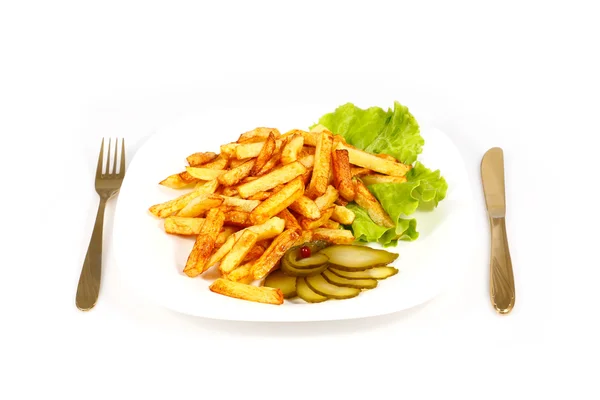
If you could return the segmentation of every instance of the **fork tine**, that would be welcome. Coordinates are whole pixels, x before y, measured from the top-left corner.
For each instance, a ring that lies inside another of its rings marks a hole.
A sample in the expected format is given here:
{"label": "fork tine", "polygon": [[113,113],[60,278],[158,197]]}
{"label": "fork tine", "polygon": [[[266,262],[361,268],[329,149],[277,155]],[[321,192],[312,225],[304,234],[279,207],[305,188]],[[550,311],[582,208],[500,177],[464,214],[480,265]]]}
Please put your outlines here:
{"label": "fork tine", "polygon": [[113,162],[113,166],[111,174],[114,175],[116,175],[117,171],[117,165],[118,147],[118,138],[115,139],[114,153]]}
{"label": "fork tine", "polygon": [[104,142],[104,137],[102,140],[101,146],[101,150],[99,156],[98,164],[97,167],[96,178],[98,179],[101,177],[102,173],[104,157],[103,158]]}
{"label": "fork tine", "polygon": [[124,139],[123,137],[122,141],[121,160],[119,174],[120,177],[123,177],[125,172],[125,150]]}

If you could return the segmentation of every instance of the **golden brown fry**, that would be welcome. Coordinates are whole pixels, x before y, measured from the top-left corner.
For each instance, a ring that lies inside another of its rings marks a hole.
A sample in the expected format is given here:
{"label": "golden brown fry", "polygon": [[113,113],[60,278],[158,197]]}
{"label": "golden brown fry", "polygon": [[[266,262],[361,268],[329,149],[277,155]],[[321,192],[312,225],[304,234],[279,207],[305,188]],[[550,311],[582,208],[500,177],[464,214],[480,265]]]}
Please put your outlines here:
{"label": "golden brown fry", "polygon": [[223,199],[218,195],[214,195],[204,194],[193,199],[182,209],[177,213],[177,216],[182,217],[197,217],[204,214],[210,209],[219,207],[223,203]]}
{"label": "golden brown fry", "polygon": [[229,161],[229,167],[232,168],[238,167],[240,165],[248,161],[249,160],[240,160],[233,158],[232,157]]}
{"label": "golden brown fry", "polygon": [[272,156],[259,172],[258,171],[257,176],[262,176],[270,172],[279,165],[283,148],[287,145],[287,138],[282,140],[282,144],[277,148],[277,146]]}
{"label": "golden brown fry", "polygon": [[302,229],[298,221],[294,215],[286,208],[278,214],[276,215],[281,218],[285,221],[285,229],[288,230],[294,230],[301,231]]}
{"label": "golden brown fry", "polygon": [[203,218],[189,218],[172,216],[166,218],[164,222],[164,226],[165,232],[170,234],[187,235],[197,235],[200,231],[205,219]]}
{"label": "golden brown fry", "polygon": [[239,266],[251,249],[256,243],[258,236],[257,234],[249,230],[245,230],[236,242],[228,254],[224,257],[219,266],[220,271],[226,274],[232,271]]}
{"label": "golden brown fry", "polygon": [[316,148],[312,146],[308,146],[304,145],[300,152],[300,153],[298,157],[301,158],[311,155],[313,155],[314,156]]}
{"label": "golden brown fry", "polygon": [[313,199],[323,194],[328,186],[331,166],[332,137],[324,131],[318,137],[316,146],[315,159],[311,180],[307,190],[307,196]]}
{"label": "golden brown fry", "polygon": [[190,166],[195,167],[205,164],[213,160],[217,157],[217,154],[212,152],[200,152],[192,154],[186,158],[187,161]]}
{"label": "golden brown fry", "polygon": [[221,192],[222,195],[231,197],[236,196],[238,195],[237,188],[233,187],[224,187]]}
{"label": "golden brown fry", "polygon": [[249,200],[238,198],[224,196],[220,196],[223,198],[223,205],[232,208],[232,211],[237,211],[250,212],[260,204],[260,201],[256,200]]}
{"label": "golden brown fry", "polygon": [[306,196],[302,196],[293,203],[288,208],[303,216],[310,219],[318,219],[321,215],[320,209],[315,202]]}
{"label": "golden brown fry", "polygon": [[225,212],[225,224],[230,225],[242,227],[247,227],[252,225],[252,222],[250,220],[250,213],[248,212],[232,210]]}
{"label": "golden brown fry", "polygon": [[333,186],[329,185],[326,190],[324,194],[320,196],[315,199],[315,203],[320,210],[328,208],[338,199],[339,195],[338,191]]}
{"label": "golden brown fry", "polygon": [[311,131],[311,132],[302,131],[297,132],[302,135],[304,140],[304,144],[307,146],[317,146],[318,138],[321,132],[315,132]]}
{"label": "golden brown fry", "polygon": [[220,183],[225,186],[232,186],[237,184],[245,178],[249,176],[253,167],[255,164],[255,159],[250,160],[246,161],[240,165],[231,169],[220,175],[217,178]]}
{"label": "golden brown fry", "polygon": [[368,186],[369,185],[380,183],[402,183],[407,181],[406,175],[401,177],[387,175],[373,174],[369,174],[359,177],[363,183]]}
{"label": "golden brown fry", "polygon": [[338,198],[335,202],[335,204],[341,206],[345,207],[349,202],[344,199],[340,197],[338,197]]}
{"label": "golden brown fry", "polygon": [[204,180],[208,181],[216,179],[226,171],[199,167],[186,167],[186,171],[193,177],[197,179]]}
{"label": "golden brown fry", "polygon": [[254,176],[258,174],[269,160],[270,160],[274,152],[276,147],[275,138],[273,134],[270,134],[266,140],[264,144],[255,161],[254,165],[251,170],[250,175]]}
{"label": "golden brown fry", "polygon": [[321,227],[323,228],[332,229],[339,229],[340,227],[340,223],[332,220],[331,218],[330,220],[326,221]]}
{"label": "golden brown fry", "polygon": [[171,200],[164,203],[154,205],[149,208],[149,211],[154,215],[161,218],[165,218],[182,209],[191,201],[197,197],[200,196],[214,193],[219,183],[216,180],[207,182],[201,186],[196,188],[193,192],[188,193]]}
{"label": "golden brown fry", "polygon": [[256,260],[252,268],[252,273],[255,280],[264,278],[275,266],[288,249],[292,247],[300,235],[296,230],[286,230],[276,237],[268,248],[258,260]]}
{"label": "golden brown fry", "polygon": [[373,171],[367,168],[357,167],[351,167],[351,175],[354,177],[358,177],[373,173]]}
{"label": "golden brown fry", "polygon": [[333,185],[338,189],[340,195],[349,201],[354,201],[355,191],[354,185],[352,182],[352,174],[348,156],[348,150],[333,150],[332,155]]}
{"label": "golden brown fry", "polygon": [[225,170],[229,162],[228,158],[224,157],[223,155],[219,155],[213,160],[207,163],[202,165],[202,168],[220,170]]}
{"label": "golden brown fry", "polygon": [[304,194],[304,185],[300,177],[299,177],[286,184],[284,188],[264,201],[252,211],[250,218],[252,223],[259,224],[278,214]]}
{"label": "golden brown fry", "polygon": [[230,226],[223,226],[223,227],[217,238],[215,242],[215,248],[218,248],[222,246],[230,236],[238,231],[238,228]]}
{"label": "golden brown fry", "polygon": [[258,259],[264,252],[268,247],[267,241],[262,241],[264,242],[256,243],[256,245],[252,247],[242,262],[246,263],[250,261]]}
{"label": "golden brown fry", "polygon": [[235,269],[225,277],[228,281],[239,282],[247,284],[253,282],[254,278],[251,272],[252,267],[254,260],[247,262]]}
{"label": "golden brown fry", "polygon": [[304,156],[298,160],[298,161],[308,169],[312,169],[314,165],[315,159],[314,155],[309,155],[311,154]]}
{"label": "golden brown fry", "polygon": [[293,162],[277,169],[253,181],[242,184],[237,187],[239,195],[243,198],[247,198],[258,192],[269,190],[277,186],[278,185],[286,183],[301,175],[306,172],[306,168],[298,162]]}
{"label": "golden brown fry", "polygon": [[378,201],[364,185],[360,180],[355,180],[356,190],[356,195],[355,200],[357,204],[366,210],[370,218],[378,225],[390,228],[396,226],[390,217]]}
{"label": "golden brown fry", "polygon": [[189,256],[184,269],[184,273],[191,277],[197,276],[204,272],[208,267],[207,262],[213,251],[216,239],[223,225],[224,219],[224,213],[220,210],[216,208],[209,211],[202,227],[197,237],[192,250]]}
{"label": "golden brown fry", "polygon": [[297,160],[300,152],[303,147],[304,142],[304,138],[298,134],[294,134],[296,135],[291,136],[285,147],[283,147],[281,155],[281,164],[287,164]]}
{"label": "golden brown fry", "polygon": [[306,231],[302,231],[300,235],[296,240],[294,244],[294,246],[301,245],[305,243],[309,242],[313,240],[313,231],[307,230]]}
{"label": "golden brown fry", "polygon": [[361,167],[367,168],[380,173],[396,176],[403,176],[411,169],[406,165],[401,163],[378,157],[370,153],[352,147],[339,142],[336,149],[344,149],[348,150],[349,160],[350,163]]}
{"label": "golden brown fry", "polygon": [[199,181],[195,178],[191,177],[185,170],[184,172],[176,174],[171,175],[159,183],[161,185],[175,189],[179,189],[184,188]]}
{"label": "golden brown fry", "polygon": [[335,244],[352,244],[355,240],[351,231],[342,229],[338,229],[318,228],[313,231],[313,240],[323,240],[328,241]]}
{"label": "golden brown fry", "polygon": [[378,154],[375,154],[377,157],[394,162],[398,162],[398,160],[396,160],[396,158],[390,155],[382,153]]}
{"label": "golden brown fry", "polygon": [[331,219],[345,225],[351,225],[355,218],[355,213],[351,210],[345,207],[339,206],[340,205],[335,205],[333,213]]}
{"label": "golden brown fry", "polygon": [[330,219],[334,210],[334,206],[328,208],[321,211],[321,217],[317,219],[309,219],[305,217],[301,217],[299,220],[300,226],[305,230],[313,230],[323,225],[326,221]]}
{"label": "golden brown fry", "polygon": [[[257,200],[262,201],[270,197],[271,195],[271,193],[263,191],[264,192],[259,192],[253,195],[248,198],[250,200]],[[237,189],[236,192],[237,194]]]}
{"label": "golden brown fry", "polygon": [[221,156],[226,159],[232,158],[233,157],[235,153],[235,148],[240,145],[237,143],[229,143],[220,146]]}
{"label": "golden brown fry", "polygon": [[239,143],[243,143],[259,141],[265,141],[269,135],[273,135],[276,138],[281,135],[278,129],[274,128],[263,127],[259,127],[249,131],[241,134],[237,142]]}
{"label": "golden brown fry", "polygon": [[209,288],[213,292],[227,296],[256,302],[279,305],[283,303],[283,295],[280,289],[254,286],[239,282],[230,281],[223,278],[219,278],[213,282]]}
{"label": "golden brown fry", "polygon": [[[238,159],[242,159],[253,158],[257,157],[260,153],[262,149],[265,144],[265,141],[261,142],[251,143],[238,144],[235,148],[233,156]],[[281,140],[276,140],[276,149],[279,149],[281,145]]]}
{"label": "golden brown fry", "polygon": [[312,176],[312,171],[311,169],[307,169],[307,170],[301,177],[303,182],[305,186],[306,187],[309,183]]}

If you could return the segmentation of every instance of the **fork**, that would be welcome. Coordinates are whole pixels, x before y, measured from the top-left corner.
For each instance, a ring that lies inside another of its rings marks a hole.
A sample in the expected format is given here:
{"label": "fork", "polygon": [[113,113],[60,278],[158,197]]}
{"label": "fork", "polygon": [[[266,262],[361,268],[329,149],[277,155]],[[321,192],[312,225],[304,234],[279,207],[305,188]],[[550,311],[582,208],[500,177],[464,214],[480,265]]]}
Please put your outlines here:
{"label": "fork", "polygon": [[101,279],[102,261],[102,248],[104,213],[106,204],[119,190],[123,181],[125,172],[125,150],[124,139],[121,140],[122,145],[121,147],[119,172],[117,174],[118,154],[118,137],[115,141],[113,161],[113,167],[110,171],[111,145],[111,141],[109,137],[108,144],[108,148],[106,160],[106,173],[103,175],[103,165],[105,160],[104,153],[104,138],[102,141],[95,179],[95,188],[100,198],[100,202],[92,235],[81,273],[77,289],[76,298],[76,304],[79,309],[83,311],[87,311],[94,307],[97,301],[99,293]]}

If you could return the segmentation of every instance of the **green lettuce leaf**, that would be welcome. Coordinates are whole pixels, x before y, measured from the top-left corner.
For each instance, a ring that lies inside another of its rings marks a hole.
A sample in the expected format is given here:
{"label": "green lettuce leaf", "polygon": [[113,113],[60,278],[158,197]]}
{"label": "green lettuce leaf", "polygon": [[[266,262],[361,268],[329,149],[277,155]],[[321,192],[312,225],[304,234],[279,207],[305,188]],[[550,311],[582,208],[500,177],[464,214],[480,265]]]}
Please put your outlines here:
{"label": "green lettuce leaf", "polygon": [[319,119],[318,124],[325,126],[332,132],[343,136],[347,142],[359,148],[376,154],[385,153],[393,156],[402,162],[408,164],[414,163],[421,152],[424,142],[420,134],[419,125],[413,116],[406,107],[395,101],[393,109],[384,110],[378,107],[373,107],[366,109],[362,109],[350,103],[340,106],[333,112],[325,115]]}

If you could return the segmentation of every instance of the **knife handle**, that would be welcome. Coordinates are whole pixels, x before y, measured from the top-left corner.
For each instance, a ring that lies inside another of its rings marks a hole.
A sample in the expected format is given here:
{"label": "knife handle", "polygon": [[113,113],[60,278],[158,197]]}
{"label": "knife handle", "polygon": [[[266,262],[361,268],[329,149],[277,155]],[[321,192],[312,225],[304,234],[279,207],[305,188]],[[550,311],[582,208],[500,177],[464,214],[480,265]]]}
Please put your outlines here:
{"label": "knife handle", "polygon": [[490,284],[490,293],[491,301],[497,312],[501,314],[508,314],[513,308],[515,301],[515,293],[514,278],[507,237],[505,221],[504,217],[490,218],[491,236]]}

